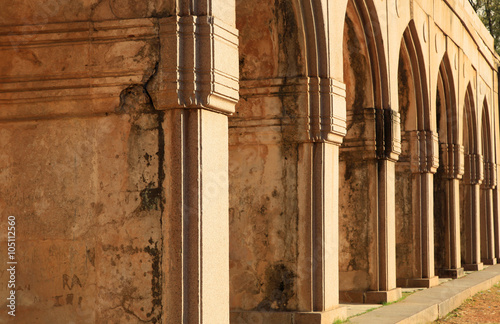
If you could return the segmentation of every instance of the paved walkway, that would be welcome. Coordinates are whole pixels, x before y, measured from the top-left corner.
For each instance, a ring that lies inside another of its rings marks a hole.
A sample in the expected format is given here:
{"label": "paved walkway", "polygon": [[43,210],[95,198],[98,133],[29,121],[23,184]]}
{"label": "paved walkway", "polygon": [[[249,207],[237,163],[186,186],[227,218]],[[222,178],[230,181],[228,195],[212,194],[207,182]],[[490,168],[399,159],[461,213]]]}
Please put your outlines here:
{"label": "paved walkway", "polygon": [[[379,308],[364,314],[350,318],[348,322],[352,323],[386,324],[393,323],[428,323],[445,316],[450,312],[461,305],[467,298],[471,297],[480,291],[488,289],[495,284],[500,281],[500,265],[497,265],[488,267],[484,270],[471,273],[459,279],[447,281],[438,286],[416,292],[400,302]],[[356,307],[351,308],[351,315]]]}

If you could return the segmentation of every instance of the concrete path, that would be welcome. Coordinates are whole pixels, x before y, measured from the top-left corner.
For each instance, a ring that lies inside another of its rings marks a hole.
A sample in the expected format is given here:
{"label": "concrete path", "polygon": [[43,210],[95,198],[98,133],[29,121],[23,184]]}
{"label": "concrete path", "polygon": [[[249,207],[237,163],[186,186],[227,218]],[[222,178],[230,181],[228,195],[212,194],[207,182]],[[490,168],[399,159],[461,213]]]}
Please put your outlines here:
{"label": "concrete path", "polygon": [[462,278],[446,282],[438,286],[432,288],[419,291],[409,296],[403,301],[374,310],[365,314],[353,317],[349,319],[350,323],[378,324],[401,323],[428,323],[445,316],[450,312],[459,306],[468,298],[483,290],[488,289],[495,284],[500,281],[500,265],[496,265],[488,267],[484,270],[472,273]]}

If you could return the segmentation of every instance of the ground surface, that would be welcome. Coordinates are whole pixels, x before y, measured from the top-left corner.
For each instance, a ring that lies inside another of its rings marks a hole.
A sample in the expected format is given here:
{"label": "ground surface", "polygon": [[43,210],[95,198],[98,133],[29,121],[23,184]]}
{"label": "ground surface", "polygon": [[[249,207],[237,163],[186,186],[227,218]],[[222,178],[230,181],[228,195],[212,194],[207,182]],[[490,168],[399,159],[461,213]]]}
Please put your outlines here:
{"label": "ground surface", "polygon": [[435,321],[434,323],[500,323],[500,283],[488,290],[478,293],[474,297],[467,300],[457,309],[448,315],[446,318]]}

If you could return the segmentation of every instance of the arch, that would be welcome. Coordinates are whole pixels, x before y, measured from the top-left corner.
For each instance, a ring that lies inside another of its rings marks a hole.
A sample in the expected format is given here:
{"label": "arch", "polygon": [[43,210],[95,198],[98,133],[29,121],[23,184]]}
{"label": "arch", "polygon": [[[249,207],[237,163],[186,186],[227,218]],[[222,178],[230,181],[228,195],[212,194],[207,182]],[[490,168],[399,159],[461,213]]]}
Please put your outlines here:
{"label": "arch", "polygon": [[437,129],[440,147],[439,152],[440,164],[434,176],[434,190],[433,195],[435,203],[434,208],[434,242],[435,268],[440,277],[446,277],[457,278],[463,275],[460,258],[460,238],[459,234],[460,219],[458,207],[458,180],[462,177],[461,162],[460,156],[461,152],[458,135],[458,125],[456,97],[454,81],[448,55],[445,53],[439,67],[437,82],[436,101],[436,113]]}
{"label": "arch", "polygon": [[[333,308],[338,302],[338,295],[324,293],[327,288],[339,289],[331,280],[338,276],[338,255],[330,255],[325,263],[325,251],[333,251],[338,243],[330,237],[337,237],[337,227],[327,226],[335,223],[337,214],[333,212],[338,191],[337,183],[325,175],[335,171],[331,167],[338,157],[331,142],[338,143],[345,132],[344,120],[335,115],[336,111],[345,108],[337,104],[346,90],[340,80],[332,80],[331,52],[338,49],[330,44],[331,28],[326,12],[329,3],[323,0],[237,0],[236,4],[237,24],[240,34],[240,100],[235,115],[229,118],[229,161],[241,161],[230,167],[230,306],[235,311],[322,311]],[[278,278],[286,278],[281,290],[278,304],[273,303]],[[237,164],[253,164],[248,168],[240,168]],[[288,176],[274,177],[270,174]]]}
{"label": "arch", "polygon": [[[477,122],[475,105],[475,101],[472,89],[471,83],[469,82],[466,91],[464,102],[464,118],[463,131],[462,135],[465,154],[479,154],[479,149],[477,141],[478,136],[477,129]],[[472,171],[470,168],[468,173],[472,175]]]}
{"label": "arch", "polygon": [[[413,80],[414,97],[409,108],[414,111],[405,112],[400,110],[401,115],[406,114],[410,117],[415,117],[405,120],[402,126],[409,130],[430,130],[430,109],[428,100],[429,96],[427,85],[427,80],[425,64],[422,53],[420,41],[416,30],[414,21],[411,20],[404,32],[400,48],[400,63],[399,68],[401,71],[401,63],[405,64],[404,69],[407,73],[406,78]],[[415,120],[417,124],[411,124],[411,120]],[[398,72],[399,78],[403,77]]]}
{"label": "arch", "polygon": [[422,285],[429,287],[435,285],[438,281],[434,274],[434,238],[433,227],[432,192],[433,175],[438,165],[438,157],[436,153],[437,139],[437,134],[432,131],[431,124],[430,107],[426,71],[421,45],[415,26],[415,22],[411,20],[403,34],[401,42],[398,71],[398,89],[399,109],[401,116],[401,133],[402,151],[395,168],[396,241],[396,270],[397,286],[404,287]]}
{"label": "arch", "polygon": [[471,82],[466,86],[463,109],[463,116],[462,141],[464,149],[464,174],[463,179],[460,184],[460,203],[461,245],[461,257],[463,266],[465,270],[478,270],[482,269],[483,265],[481,261],[480,248],[480,185],[483,179],[482,170],[482,158],[478,141],[477,113],[476,112],[474,95],[472,89]]}
{"label": "arch", "polygon": [[[482,143],[481,148],[483,157],[485,162],[490,163],[494,163],[495,159],[493,153],[493,145],[490,116],[489,110],[489,106],[486,97],[483,102],[482,119],[481,127]],[[486,179],[486,174],[485,177]]]}
{"label": "arch", "polygon": [[[439,138],[441,143],[458,143],[458,113],[456,99],[455,84],[448,54],[446,51],[439,67],[438,76],[438,96],[443,96],[439,99],[445,103],[441,106],[442,110],[438,112],[442,117],[444,123],[438,123],[438,128]],[[445,129],[445,136],[443,137],[439,131]],[[443,91],[439,91],[440,88]]]}
{"label": "arch", "polygon": [[496,264],[495,237],[495,228],[493,191],[496,187],[495,162],[495,158],[493,152],[493,142],[489,111],[486,97],[483,103],[481,129],[481,151],[483,158],[484,179],[482,183],[480,194],[480,212],[481,216],[480,220],[481,252],[481,261],[488,265]]}

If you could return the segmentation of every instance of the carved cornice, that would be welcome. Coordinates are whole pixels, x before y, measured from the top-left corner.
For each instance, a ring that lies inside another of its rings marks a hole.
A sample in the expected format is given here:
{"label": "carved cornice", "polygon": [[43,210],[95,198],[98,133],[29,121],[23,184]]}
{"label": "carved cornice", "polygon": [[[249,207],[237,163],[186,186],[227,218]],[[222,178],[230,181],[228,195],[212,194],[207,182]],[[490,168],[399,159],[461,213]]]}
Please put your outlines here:
{"label": "carved cornice", "polygon": [[236,29],[213,17],[207,16],[175,16],[160,20],[161,59],[157,76],[150,89],[153,100],[157,109],[189,108],[203,108],[227,114],[232,114],[239,97],[238,90],[239,77],[238,46],[238,33]]}
{"label": "carved cornice", "polygon": [[439,142],[437,133],[430,131],[412,131],[410,135],[411,141],[411,168],[413,173],[435,173],[439,165]]}
{"label": "carved cornice", "polygon": [[441,162],[444,168],[445,176],[449,179],[462,179],[464,172],[464,149],[463,145],[457,144],[440,143],[441,148],[443,160]]}

